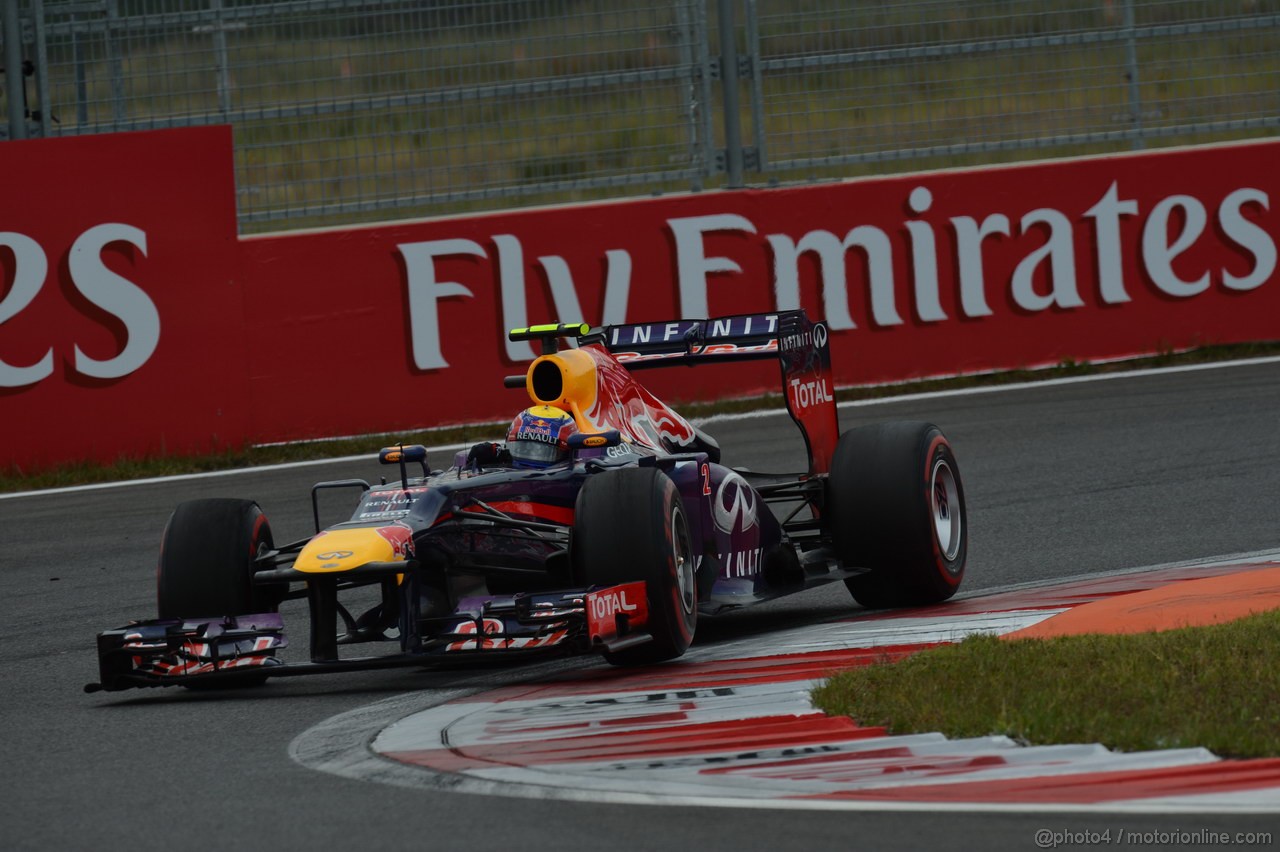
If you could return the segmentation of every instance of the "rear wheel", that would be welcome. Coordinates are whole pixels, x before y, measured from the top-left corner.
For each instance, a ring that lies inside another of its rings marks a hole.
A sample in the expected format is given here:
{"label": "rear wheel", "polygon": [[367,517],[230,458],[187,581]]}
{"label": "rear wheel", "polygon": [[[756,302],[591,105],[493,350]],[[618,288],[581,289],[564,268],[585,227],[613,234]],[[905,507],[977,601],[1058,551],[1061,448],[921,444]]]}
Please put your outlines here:
{"label": "rear wheel", "polygon": [[833,457],[829,478],[825,518],[838,556],[847,566],[866,568],[868,572],[845,581],[854,598],[868,608],[933,604],[953,596],[963,579],[967,552],[967,520],[960,472],[948,440],[934,424],[905,421],[874,424],[850,430],[841,436]]}
{"label": "rear wheel", "polygon": [[590,585],[613,585],[641,580],[646,581],[650,642],[604,655],[614,665],[645,665],[681,656],[694,638],[697,616],[697,594],[694,573],[696,567],[683,502],[673,481],[655,468],[626,468],[588,476],[576,500],[572,553],[575,575]]}

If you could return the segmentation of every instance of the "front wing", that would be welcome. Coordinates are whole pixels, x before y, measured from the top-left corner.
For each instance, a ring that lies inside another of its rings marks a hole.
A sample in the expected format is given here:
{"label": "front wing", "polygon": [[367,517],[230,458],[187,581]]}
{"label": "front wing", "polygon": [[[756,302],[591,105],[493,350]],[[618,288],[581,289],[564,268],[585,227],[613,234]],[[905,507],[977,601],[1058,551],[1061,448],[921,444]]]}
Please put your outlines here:
{"label": "front wing", "polygon": [[649,641],[646,586],[644,581],[565,592],[525,593],[512,596],[465,599],[451,616],[423,620],[423,635],[401,638],[401,651],[395,654],[289,662],[276,658],[276,652],[288,646],[280,613],[270,613],[195,619],[170,619],[141,621],[97,635],[100,682],[85,685],[86,693],[172,685],[228,685],[266,678],[396,667],[432,667],[482,659],[500,659],[557,652],[617,651]]}

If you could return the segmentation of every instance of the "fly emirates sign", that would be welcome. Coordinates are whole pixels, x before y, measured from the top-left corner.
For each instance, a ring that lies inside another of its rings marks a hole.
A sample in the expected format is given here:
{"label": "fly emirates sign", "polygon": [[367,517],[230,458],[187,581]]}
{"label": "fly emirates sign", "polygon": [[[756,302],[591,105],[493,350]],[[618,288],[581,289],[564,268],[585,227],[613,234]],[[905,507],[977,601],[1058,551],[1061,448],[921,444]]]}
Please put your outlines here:
{"label": "fly emirates sign", "polygon": [[[1276,168],[1244,169],[1230,159],[1275,162],[1278,148],[1272,144],[1201,150],[1204,159],[1225,158],[1225,168],[1182,151],[793,189],[733,193],[633,204],[622,218],[612,206],[577,208],[578,223],[478,234],[463,236],[397,242],[405,273],[412,362],[419,371],[449,367],[451,332],[441,321],[442,304],[477,299],[485,288],[493,292],[497,325],[506,329],[552,319],[616,323],[802,307],[827,320],[833,332],[865,333],[857,348],[865,353],[890,340],[910,346],[925,372],[955,372],[966,367],[1010,367],[1071,357],[1109,357],[1205,343],[1278,336],[1280,318],[1251,316],[1243,296],[1277,288]],[[529,360],[534,354],[527,343],[503,342],[507,361]],[[962,332],[969,340],[943,358],[931,357],[931,341],[958,343]],[[689,206],[711,208],[692,215],[669,215]],[[554,209],[543,213],[550,221],[570,214]]]}
{"label": "fly emirates sign", "polygon": [[[231,128],[209,127],[10,142],[0,147],[0,162],[19,204],[0,227],[0,461],[35,466],[90,457],[203,451],[228,446],[507,419],[522,405],[519,391],[503,391],[501,377],[522,371],[535,353],[527,343],[506,340],[506,329],[548,321],[653,322],[803,308],[831,329],[833,381],[844,385],[1130,355],[1214,343],[1280,339],[1280,282],[1276,281],[1280,220],[1280,140],[758,190],[722,191],[301,232],[237,236]],[[780,391],[776,364],[735,364],[716,368],[646,372],[644,384],[664,399],[676,401]],[[797,385],[788,391],[802,403],[834,390]]]}

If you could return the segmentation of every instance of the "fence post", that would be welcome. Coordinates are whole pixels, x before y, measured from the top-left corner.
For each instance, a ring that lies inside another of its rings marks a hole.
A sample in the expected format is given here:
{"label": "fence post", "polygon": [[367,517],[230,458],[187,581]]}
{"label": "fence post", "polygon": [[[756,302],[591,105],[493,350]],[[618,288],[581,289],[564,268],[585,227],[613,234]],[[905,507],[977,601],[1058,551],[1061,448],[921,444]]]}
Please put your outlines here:
{"label": "fence post", "polygon": [[746,0],[746,38],[747,58],[751,66],[750,89],[754,159],[753,169],[758,172],[764,172],[767,165],[765,139],[763,89],[763,74],[762,69],[757,0]]}
{"label": "fence post", "polygon": [[125,120],[123,63],[117,41],[118,37],[119,9],[118,0],[106,0],[107,24],[105,38],[109,69],[112,106],[112,130],[120,130]]}
{"label": "fence post", "polygon": [[36,57],[35,64],[35,77],[36,99],[39,105],[38,122],[42,139],[51,136],[52,107],[48,76],[49,60],[44,26],[45,22],[43,0],[31,0]]}
{"label": "fence post", "polygon": [[701,106],[699,117],[699,126],[701,130],[701,145],[703,174],[708,177],[714,174],[715,151],[713,133],[712,80],[712,59],[710,49],[710,37],[708,19],[708,0],[695,0],[693,11],[695,18],[696,47],[699,72],[699,95]]}
{"label": "fence post", "polygon": [[222,0],[210,0],[209,7],[213,14],[212,32],[215,51],[218,107],[223,120],[227,121],[231,108],[231,89],[228,47]]}
{"label": "fence post", "polygon": [[27,138],[25,108],[25,85],[23,75],[21,25],[18,6],[19,0],[4,0],[3,17],[4,67],[5,72],[9,139],[21,140]]}
{"label": "fence post", "polygon": [[74,84],[76,96],[76,123],[79,128],[83,128],[88,122],[88,96],[86,68],[86,62],[79,29],[79,16],[73,13],[70,17],[72,27],[71,32],[71,42],[72,60],[74,68]]}
{"label": "fence post", "polygon": [[743,155],[739,92],[738,63],[734,14],[734,7],[738,0],[718,0],[718,14],[720,49],[720,66],[724,113],[725,155],[728,188],[741,188],[743,184]]}
{"label": "fence post", "polygon": [[1133,0],[1125,0],[1123,25],[1126,33],[1126,59],[1128,83],[1128,94],[1131,126],[1136,130],[1136,135],[1132,137],[1131,146],[1134,150],[1144,149],[1140,91],[1138,77],[1138,63],[1137,59],[1135,17]]}
{"label": "fence post", "polygon": [[676,0],[677,25],[679,34],[679,63],[682,70],[689,75],[688,84],[682,87],[682,103],[687,121],[689,141],[689,158],[692,174],[690,190],[697,193],[703,189],[703,176],[706,172],[705,161],[701,155],[702,135],[699,131],[699,114],[705,107],[697,94],[698,74],[694,64],[694,45],[696,36],[691,11],[691,4],[686,0]]}

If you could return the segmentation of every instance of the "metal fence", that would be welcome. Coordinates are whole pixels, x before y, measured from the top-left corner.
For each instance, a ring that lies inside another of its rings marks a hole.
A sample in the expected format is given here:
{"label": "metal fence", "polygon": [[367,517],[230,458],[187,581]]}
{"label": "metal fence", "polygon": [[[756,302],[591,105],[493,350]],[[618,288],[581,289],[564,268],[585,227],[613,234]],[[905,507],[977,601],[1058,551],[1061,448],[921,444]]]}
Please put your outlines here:
{"label": "metal fence", "polygon": [[476,0],[2,0],[7,137],[71,135],[215,123],[234,125],[240,221],[246,229],[346,222],[647,193],[836,178],[844,175],[1275,134],[1280,125],[1280,0],[874,0]]}

